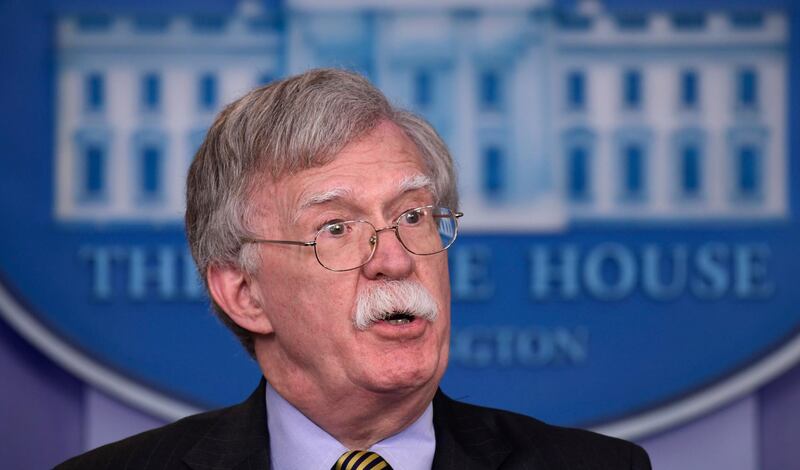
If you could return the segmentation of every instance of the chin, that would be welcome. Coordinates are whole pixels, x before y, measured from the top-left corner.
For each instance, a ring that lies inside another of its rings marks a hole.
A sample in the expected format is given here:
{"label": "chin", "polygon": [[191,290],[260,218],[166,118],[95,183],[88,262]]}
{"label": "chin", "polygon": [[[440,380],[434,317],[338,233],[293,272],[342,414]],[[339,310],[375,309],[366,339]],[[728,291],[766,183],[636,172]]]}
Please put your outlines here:
{"label": "chin", "polygon": [[372,390],[379,393],[408,393],[431,388],[435,389],[438,385],[440,379],[443,374],[443,370],[439,371],[438,360],[423,361],[426,363],[422,365],[418,358],[411,358],[403,364],[391,364],[384,368],[374,369],[382,371],[379,375],[373,375],[370,379],[372,386]]}

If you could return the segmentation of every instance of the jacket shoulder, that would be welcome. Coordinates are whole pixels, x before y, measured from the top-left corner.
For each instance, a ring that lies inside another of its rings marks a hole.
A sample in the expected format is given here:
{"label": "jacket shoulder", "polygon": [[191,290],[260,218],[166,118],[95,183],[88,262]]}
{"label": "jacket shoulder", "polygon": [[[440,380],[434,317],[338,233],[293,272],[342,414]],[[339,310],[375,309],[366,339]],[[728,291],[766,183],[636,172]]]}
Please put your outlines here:
{"label": "jacket shoulder", "polygon": [[474,429],[478,427],[485,427],[490,435],[496,436],[497,440],[505,442],[510,448],[503,468],[518,468],[513,464],[518,463],[520,468],[527,468],[522,463],[537,462],[547,462],[550,468],[558,469],[615,470],[625,469],[642,470],[649,470],[651,467],[648,455],[640,446],[625,440],[604,435],[583,429],[555,426],[531,417],[512,412],[468,404],[450,399],[442,395],[437,401],[446,400],[447,418],[454,425],[451,429]]}
{"label": "jacket shoulder", "polygon": [[130,437],[102,446],[70,459],[54,468],[61,470],[80,469],[123,469],[127,468],[144,469],[180,469],[189,468],[180,460],[194,445],[197,441],[207,434],[221,418],[230,412],[235,407],[229,407],[186,417],[170,424],[134,435]]}

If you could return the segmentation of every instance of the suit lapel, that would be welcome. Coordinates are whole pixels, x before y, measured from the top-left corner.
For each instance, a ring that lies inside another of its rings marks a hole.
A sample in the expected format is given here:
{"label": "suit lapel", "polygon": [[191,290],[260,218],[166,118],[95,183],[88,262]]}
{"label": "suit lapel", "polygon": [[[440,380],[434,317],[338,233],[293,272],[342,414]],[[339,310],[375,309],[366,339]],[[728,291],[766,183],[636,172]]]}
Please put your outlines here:
{"label": "suit lapel", "polygon": [[258,387],[245,402],[230,408],[224,412],[213,426],[203,435],[182,459],[190,468],[198,470],[209,469],[254,469],[265,470],[269,468],[269,437],[267,427],[265,396],[266,381],[262,378]]}
{"label": "suit lapel", "polygon": [[454,410],[454,402],[448,397],[438,390],[433,402],[434,424],[436,439],[436,448],[432,470],[462,470],[479,469],[483,470],[496,469],[506,458],[511,451],[511,445],[467,408]]}

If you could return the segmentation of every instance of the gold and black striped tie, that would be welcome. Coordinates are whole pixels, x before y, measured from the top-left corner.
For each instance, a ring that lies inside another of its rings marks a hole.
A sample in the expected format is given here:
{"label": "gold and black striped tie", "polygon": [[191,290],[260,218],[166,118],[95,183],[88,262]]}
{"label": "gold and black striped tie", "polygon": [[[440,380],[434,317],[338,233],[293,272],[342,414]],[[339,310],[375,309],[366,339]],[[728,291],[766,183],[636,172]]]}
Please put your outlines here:
{"label": "gold and black striped tie", "polygon": [[353,450],[344,453],[333,466],[331,470],[392,470],[392,467],[377,453],[366,451]]}

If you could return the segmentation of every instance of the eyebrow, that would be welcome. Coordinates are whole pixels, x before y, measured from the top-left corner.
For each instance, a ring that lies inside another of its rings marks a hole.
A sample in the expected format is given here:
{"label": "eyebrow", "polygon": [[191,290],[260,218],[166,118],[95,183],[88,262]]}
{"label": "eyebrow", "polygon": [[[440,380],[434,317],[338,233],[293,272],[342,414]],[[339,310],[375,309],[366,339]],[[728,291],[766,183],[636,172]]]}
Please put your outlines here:
{"label": "eyebrow", "polygon": [[[310,207],[323,204],[343,198],[353,196],[353,189],[346,187],[335,187],[324,191],[310,194],[302,199],[297,209],[293,218],[293,223],[297,222],[304,211]],[[429,189],[436,197],[434,184],[430,178],[423,174],[417,174],[404,177],[398,184],[399,194],[403,194],[421,189]]]}
{"label": "eyebrow", "polygon": [[297,209],[293,218],[293,222],[296,223],[303,211],[309,207],[326,203],[343,197],[352,195],[352,191],[350,188],[342,187],[335,187],[319,193],[313,193],[303,198]]}
{"label": "eyebrow", "polygon": [[428,189],[436,198],[435,187],[431,178],[423,174],[418,174],[403,178],[399,184],[400,194],[420,189]]}

